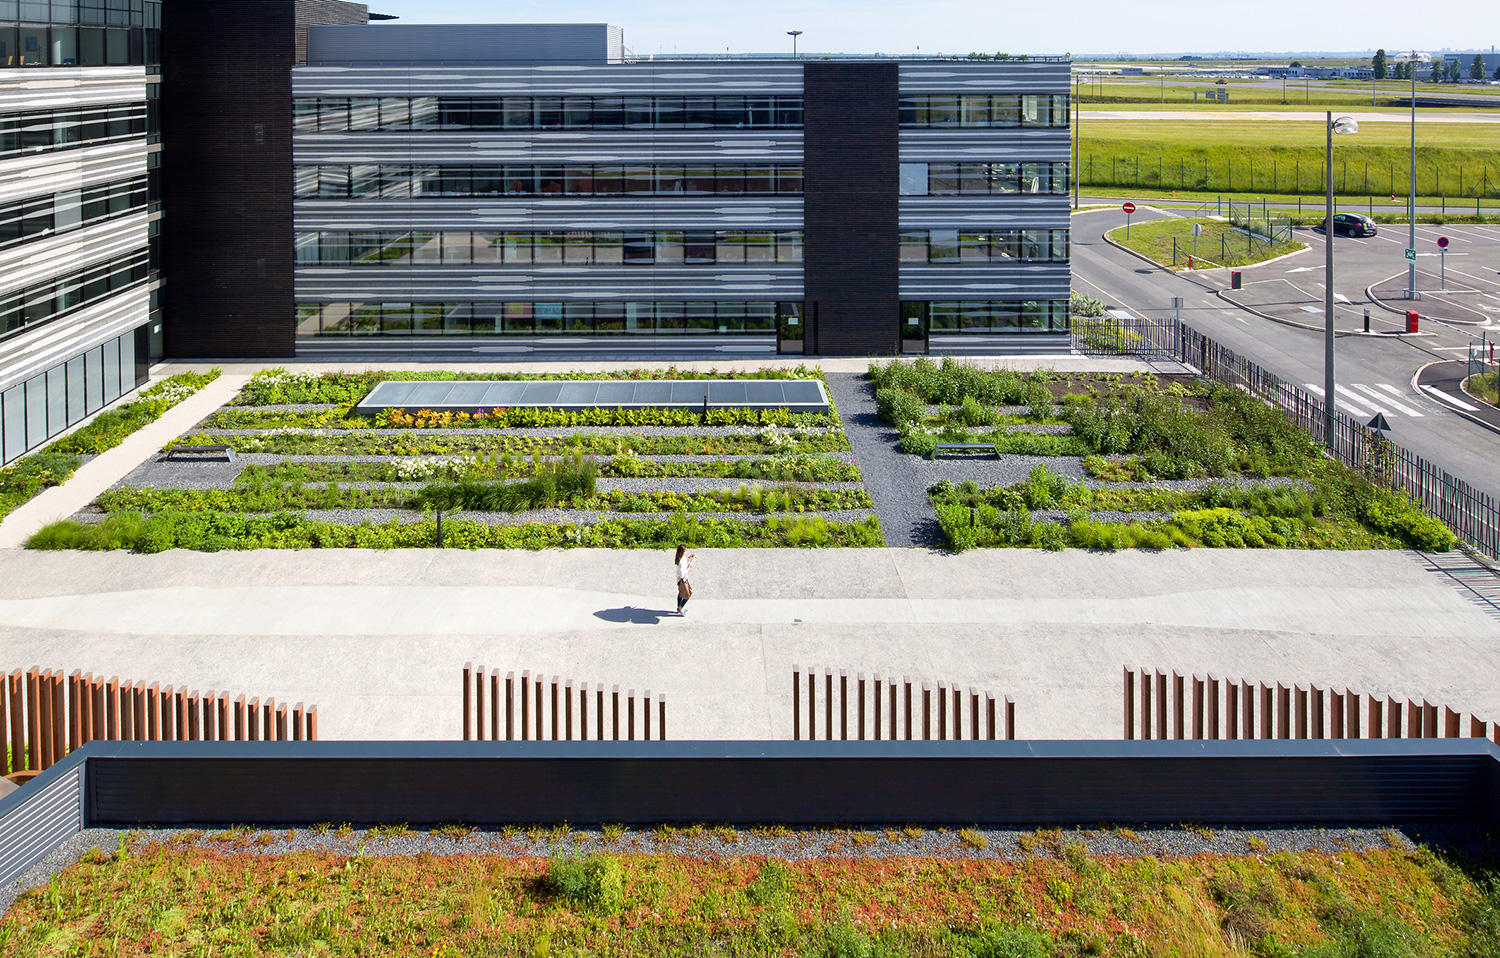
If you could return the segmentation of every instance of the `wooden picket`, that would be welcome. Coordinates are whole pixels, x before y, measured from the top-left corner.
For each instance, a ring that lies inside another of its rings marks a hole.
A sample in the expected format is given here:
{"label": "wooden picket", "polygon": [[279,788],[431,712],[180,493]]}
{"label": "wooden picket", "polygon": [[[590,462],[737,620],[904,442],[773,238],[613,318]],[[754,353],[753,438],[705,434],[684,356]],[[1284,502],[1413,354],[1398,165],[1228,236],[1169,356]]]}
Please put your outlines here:
{"label": "wooden picket", "polygon": [[[993,693],[943,682],[914,684],[908,676],[899,680],[873,673],[867,682],[865,673],[857,672],[851,685],[848,671],[838,671],[835,696],[835,672],[823,669],[822,739],[850,740],[851,698],[855,740],[1010,740],[1015,738],[1015,705],[1009,695],[998,701]],[[794,741],[819,739],[818,701],[818,669],[808,668],[804,685],[802,668],[793,664],[792,728]]]}
{"label": "wooden picket", "polygon": [[[1212,674],[1201,676],[1125,667],[1123,671],[1123,739],[1322,739],[1471,737],[1489,738],[1500,745],[1500,724],[1470,714],[1466,733],[1462,712],[1427,701],[1402,700],[1334,687],[1253,683],[1247,680],[1222,680]],[[1151,707],[1154,692],[1158,706]]]}
{"label": "wooden picket", "polygon": [[158,683],[127,681],[74,671],[33,669],[23,672],[20,668],[0,677],[0,742],[7,746],[6,754],[0,757],[0,775],[23,781],[61,760],[67,753],[91,741],[154,741],[317,740],[317,707],[297,704],[291,724],[285,718],[285,705],[276,714],[267,713],[263,737],[259,725],[249,731],[242,720],[232,728],[227,720],[231,693],[209,691],[205,696],[184,686],[160,691]]}
{"label": "wooden picket", "polygon": [[463,741],[504,740],[601,741],[666,740],[667,717],[665,696],[644,689],[638,708],[636,689],[627,689],[624,694],[624,713],[622,722],[622,690],[615,684],[607,692],[604,683],[577,682],[554,675],[549,679],[541,672],[504,673],[466,662],[463,669]]}

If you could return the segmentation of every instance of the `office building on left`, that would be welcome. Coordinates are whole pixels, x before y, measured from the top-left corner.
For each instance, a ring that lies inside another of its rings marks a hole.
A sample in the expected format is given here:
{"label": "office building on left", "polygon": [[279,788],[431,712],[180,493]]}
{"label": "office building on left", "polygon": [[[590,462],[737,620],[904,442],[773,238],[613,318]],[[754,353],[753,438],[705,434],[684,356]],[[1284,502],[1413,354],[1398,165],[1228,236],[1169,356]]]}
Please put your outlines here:
{"label": "office building on left", "polygon": [[157,247],[160,225],[157,174],[160,147],[156,103],[159,78],[161,3],[155,0],[0,0],[0,283],[0,455],[7,464],[144,383],[161,333]]}

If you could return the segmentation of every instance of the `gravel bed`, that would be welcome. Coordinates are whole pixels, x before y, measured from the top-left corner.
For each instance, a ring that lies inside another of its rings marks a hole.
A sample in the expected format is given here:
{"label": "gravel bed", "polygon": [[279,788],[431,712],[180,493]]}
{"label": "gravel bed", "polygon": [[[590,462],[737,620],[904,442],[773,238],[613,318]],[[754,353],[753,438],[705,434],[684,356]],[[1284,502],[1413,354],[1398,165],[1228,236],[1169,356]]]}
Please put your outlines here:
{"label": "gravel bed", "polygon": [[[1032,409],[1030,405],[1000,405],[998,406],[990,407],[1002,415],[1019,416],[1030,416]],[[949,410],[961,407],[929,404],[925,407],[927,416],[940,416]],[[1052,407],[1052,415],[1056,416],[1060,414],[1062,407],[1057,404]]]}
{"label": "gravel bed", "polygon": [[787,487],[797,487],[844,490],[857,490],[864,487],[861,482],[806,482],[754,479],[701,477],[686,477],[624,478],[602,477],[595,482],[599,491],[618,490],[635,493],[664,491],[686,493],[719,490],[737,490],[742,486],[753,488],[776,489]]}
{"label": "gravel bed", "polygon": [[230,402],[219,408],[229,410],[252,410],[274,412],[315,412],[345,408],[345,404],[325,403],[300,403],[253,405]]}
{"label": "gravel bed", "polygon": [[[1125,512],[1112,510],[1088,511],[1087,517],[1094,521],[1104,523],[1118,523],[1134,521],[1140,522],[1170,518],[1173,513],[1161,512]],[[1062,510],[1038,510],[1031,513],[1032,520],[1065,524],[1069,518],[1069,512]]]}
{"label": "gravel bed", "polygon": [[[293,428],[305,435],[340,435],[354,433],[387,436],[417,435],[422,436],[445,435],[499,435],[556,438],[579,434],[667,436],[723,436],[753,434],[766,427],[742,425],[738,426],[577,426],[571,427],[405,428],[331,429],[322,428],[276,427],[257,429],[198,429],[194,431],[209,435],[236,436],[257,436],[275,433],[278,429]],[[807,427],[807,434],[820,434],[838,431],[830,427]],[[795,434],[795,427],[780,427],[783,433]]]}
{"label": "gravel bed", "polygon": [[[749,512],[727,513],[696,512],[692,513],[614,512],[554,508],[534,510],[518,513],[470,512],[444,512],[444,520],[469,519],[492,525],[520,525],[535,523],[589,525],[612,519],[634,519],[667,520],[680,516],[705,519],[710,518],[763,523],[771,515],[787,518],[807,518],[820,517],[830,521],[851,522],[862,520],[875,513],[866,509],[770,514]],[[380,525],[393,520],[405,524],[422,521],[429,517],[418,511],[391,509],[344,509],[340,510],[287,510],[309,520],[347,525],[358,525],[368,522]],[[91,514],[76,514],[72,518],[84,522]],[[94,522],[101,518],[94,514]]]}
{"label": "gravel bed", "polygon": [[[240,473],[249,465],[272,466],[284,463],[319,462],[349,462],[384,463],[418,458],[453,461],[464,457],[458,456],[409,457],[364,455],[290,456],[262,453],[237,453],[234,464],[213,459],[167,461],[161,453],[136,466],[110,488],[173,489],[202,489],[229,488]],[[690,463],[766,459],[766,455],[663,455],[638,457],[645,461]],[[648,488],[677,488],[667,483],[692,482],[731,484],[735,488],[739,482],[764,483],[772,481],[723,478],[688,477],[641,479],[637,481],[659,483]],[[852,457],[847,453],[814,453],[850,461]],[[835,483],[831,487],[857,488],[859,484]],[[545,461],[553,461],[560,457],[543,457]],[[719,488],[724,486],[718,485],[703,488]]]}
{"label": "gravel bed", "polygon": [[1489,846],[1481,826],[1442,825],[1416,829],[1325,828],[1164,828],[1158,827],[1065,829],[1052,836],[1024,830],[996,828],[975,829],[977,840],[969,845],[952,829],[930,830],[896,826],[851,830],[797,829],[785,834],[759,829],[737,829],[730,835],[669,835],[656,830],[628,829],[611,842],[596,828],[577,828],[559,836],[553,829],[476,830],[458,839],[419,829],[395,836],[354,828],[341,837],[332,830],[304,828],[251,831],[241,837],[223,838],[224,828],[122,830],[95,828],[82,830],[10,884],[0,886],[0,914],[4,914],[23,891],[42,886],[93,848],[114,855],[123,839],[133,845],[176,841],[229,854],[274,856],[303,851],[370,857],[459,854],[543,858],[556,854],[684,855],[697,858],[770,857],[784,859],[933,857],[960,860],[1060,859],[1063,849],[1080,842],[1094,856],[1179,858],[1189,856],[1315,852],[1372,851],[1393,848],[1411,852],[1420,844],[1444,850],[1475,850]]}

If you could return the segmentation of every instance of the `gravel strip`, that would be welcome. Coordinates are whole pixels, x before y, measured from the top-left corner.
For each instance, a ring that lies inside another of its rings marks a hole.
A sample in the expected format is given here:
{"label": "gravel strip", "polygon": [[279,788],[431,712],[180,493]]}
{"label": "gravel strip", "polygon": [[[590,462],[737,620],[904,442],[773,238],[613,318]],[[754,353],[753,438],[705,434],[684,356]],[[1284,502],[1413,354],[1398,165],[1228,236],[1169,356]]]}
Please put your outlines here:
{"label": "gravel strip", "polygon": [[736,829],[719,833],[628,829],[611,842],[597,828],[474,830],[459,839],[420,829],[400,836],[353,828],[341,837],[331,829],[254,830],[229,837],[220,825],[201,829],[149,829],[130,831],[96,828],[79,832],[13,882],[0,887],[0,916],[27,890],[40,887],[92,849],[114,855],[123,839],[138,850],[141,843],[179,842],[230,854],[273,856],[308,850],[344,856],[382,857],[459,854],[541,858],[602,852],[629,855],[679,855],[697,858],[770,857],[788,860],[927,857],[961,860],[1054,860],[1079,842],[1093,856],[1178,858],[1200,855],[1255,855],[1280,853],[1415,850],[1419,844],[1444,850],[1484,849],[1489,843],[1481,826],[1432,826],[1422,829],[1327,828],[1162,828],[1158,827],[1065,829],[1054,834],[1001,828],[975,829],[961,837],[956,830],[894,826],[851,830],[804,830]]}
{"label": "gravel strip", "polygon": [[[1104,523],[1118,523],[1136,521],[1140,522],[1170,518],[1173,513],[1157,512],[1127,512],[1108,510],[1106,511],[1091,511],[1087,513],[1088,518],[1094,521]],[[1034,521],[1049,522],[1065,524],[1069,521],[1069,512],[1062,510],[1039,510],[1031,512],[1031,516]]]}
{"label": "gravel strip", "polygon": [[[751,435],[766,427],[741,425],[737,426],[587,426],[530,428],[516,427],[469,428],[388,428],[342,429],[287,427],[273,427],[257,429],[198,429],[194,431],[211,435],[234,436],[266,435],[293,428],[299,433],[309,435],[340,435],[354,433],[387,436],[415,435],[420,436],[449,435],[497,435],[557,438],[580,434],[665,436],[710,436]],[[805,431],[808,435],[835,432],[839,430],[829,427],[808,427]],[[784,434],[796,435],[796,427],[779,427]]]}
{"label": "gravel strip", "polygon": [[[727,513],[701,512],[685,513],[635,512],[612,512],[555,508],[534,510],[519,513],[463,512],[444,512],[444,520],[474,520],[490,525],[521,525],[533,523],[588,525],[615,519],[669,520],[680,516],[703,519],[709,518],[750,522],[763,522],[772,515],[784,518],[807,518],[820,517],[828,521],[849,522],[861,521],[874,513],[870,510],[846,510],[815,512],[783,512],[770,514],[749,512]],[[287,510],[290,514],[300,515],[309,520],[345,525],[381,524],[395,520],[403,525],[423,521],[429,517],[414,510],[380,509],[342,509],[338,510]],[[99,521],[102,517],[96,514],[80,513],[70,517],[77,521]]]}
{"label": "gravel strip", "polygon": [[806,482],[728,478],[694,477],[617,478],[601,477],[595,483],[599,491],[618,490],[635,493],[642,493],[663,491],[689,493],[719,490],[737,490],[741,487],[771,489],[794,487],[845,490],[856,490],[864,488],[861,482]]}
{"label": "gravel strip", "polygon": [[891,547],[940,547],[944,541],[933,510],[927,500],[926,489],[941,477],[924,478],[921,464],[926,461],[900,452],[896,447],[899,436],[895,429],[880,419],[876,411],[872,385],[863,373],[826,372],[826,386],[837,407],[856,462],[864,479],[865,487],[873,498],[886,544]]}

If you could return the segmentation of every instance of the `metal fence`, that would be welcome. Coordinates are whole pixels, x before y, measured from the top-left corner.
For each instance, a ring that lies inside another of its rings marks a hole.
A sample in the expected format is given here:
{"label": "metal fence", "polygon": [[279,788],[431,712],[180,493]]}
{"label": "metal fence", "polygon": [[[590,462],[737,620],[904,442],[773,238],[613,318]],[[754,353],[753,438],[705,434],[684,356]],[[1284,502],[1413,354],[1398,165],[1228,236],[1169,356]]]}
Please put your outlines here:
{"label": "metal fence", "polygon": [[1145,319],[1123,310],[1113,310],[1104,318],[1074,320],[1074,346],[1082,354],[1100,356],[1127,354],[1158,361],[1174,361],[1197,369],[1203,377],[1244,391],[1275,406],[1324,444],[1340,462],[1363,473],[1373,482],[1405,493],[1479,552],[1492,559],[1500,559],[1500,511],[1494,498],[1334,409],[1332,442],[1326,437],[1324,400],[1286,381],[1177,319]]}

